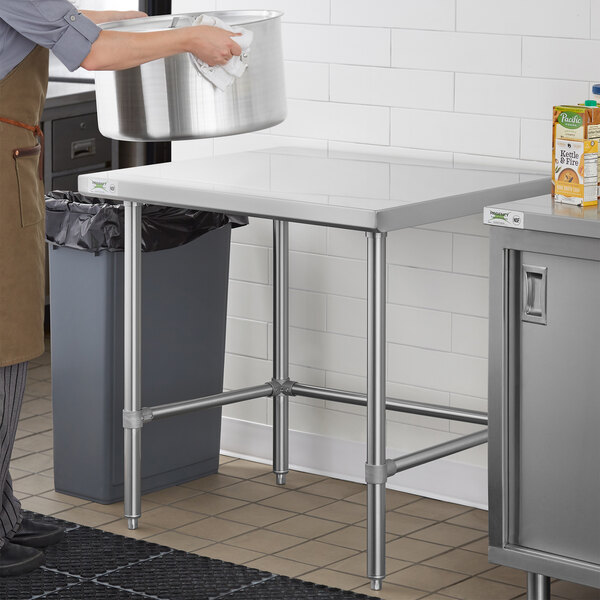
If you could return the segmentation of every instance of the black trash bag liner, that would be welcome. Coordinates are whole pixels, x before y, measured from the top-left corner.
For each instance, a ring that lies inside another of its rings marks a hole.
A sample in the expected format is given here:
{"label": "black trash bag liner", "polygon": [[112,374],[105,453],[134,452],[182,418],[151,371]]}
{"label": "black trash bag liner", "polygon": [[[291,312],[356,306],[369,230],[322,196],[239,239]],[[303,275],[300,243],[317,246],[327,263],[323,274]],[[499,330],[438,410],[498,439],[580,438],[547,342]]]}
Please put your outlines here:
{"label": "black trash bag liner", "polygon": [[[46,240],[55,245],[95,252],[124,250],[124,207],[121,202],[85,196],[77,192],[67,191],[54,191],[46,194]],[[248,225],[248,217],[236,216],[204,211],[152,205],[145,205],[142,209],[142,251],[147,252],[173,248],[190,242],[204,234],[228,224],[236,227]]]}

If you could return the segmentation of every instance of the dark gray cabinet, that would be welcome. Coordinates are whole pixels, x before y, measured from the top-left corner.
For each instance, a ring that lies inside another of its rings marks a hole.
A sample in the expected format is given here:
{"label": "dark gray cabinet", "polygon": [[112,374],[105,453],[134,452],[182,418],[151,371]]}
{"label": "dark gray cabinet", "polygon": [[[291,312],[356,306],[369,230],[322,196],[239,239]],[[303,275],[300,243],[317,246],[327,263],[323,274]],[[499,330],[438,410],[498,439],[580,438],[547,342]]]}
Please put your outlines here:
{"label": "dark gray cabinet", "polygon": [[98,129],[96,113],[95,93],[91,87],[81,84],[70,84],[50,84],[48,96],[42,118],[42,126],[45,138],[44,173],[44,182],[46,191],[55,190],[70,190],[77,191],[77,178],[79,174],[119,168],[119,143],[102,136]]}
{"label": "dark gray cabinet", "polygon": [[[600,588],[600,225],[596,212],[573,207],[565,212],[548,198],[539,207],[513,203],[523,216],[524,228],[491,227],[489,419],[489,473],[490,561],[537,574]],[[535,599],[549,597],[537,589]],[[577,218],[582,220],[578,231]]]}

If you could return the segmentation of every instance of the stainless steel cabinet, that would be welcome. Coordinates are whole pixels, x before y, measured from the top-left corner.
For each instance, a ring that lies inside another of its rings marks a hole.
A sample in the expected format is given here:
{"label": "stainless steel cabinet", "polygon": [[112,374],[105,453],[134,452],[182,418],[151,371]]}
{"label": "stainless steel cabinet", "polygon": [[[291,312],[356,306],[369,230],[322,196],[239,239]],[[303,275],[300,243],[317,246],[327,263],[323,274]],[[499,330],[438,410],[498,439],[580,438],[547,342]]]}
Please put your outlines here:
{"label": "stainless steel cabinet", "polygon": [[[491,228],[489,433],[490,527],[489,561],[534,573],[600,588],[600,239],[523,230]],[[530,598],[547,598],[542,590],[535,596],[530,588]]]}

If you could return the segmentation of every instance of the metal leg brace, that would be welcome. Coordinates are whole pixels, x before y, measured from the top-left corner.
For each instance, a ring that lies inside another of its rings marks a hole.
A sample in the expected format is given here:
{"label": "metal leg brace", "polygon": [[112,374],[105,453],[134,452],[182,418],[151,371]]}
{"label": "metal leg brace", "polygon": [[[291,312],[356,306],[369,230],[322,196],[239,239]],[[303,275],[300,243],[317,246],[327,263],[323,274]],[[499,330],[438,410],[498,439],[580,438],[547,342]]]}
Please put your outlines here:
{"label": "metal leg brace", "polygon": [[387,476],[386,461],[386,271],[386,233],[367,232],[368,301],[368,325],[367,329],[368,359],[367,382],[367,461],[366,470],[367,492],[367,558],[368,564],[367,575],[371,580],[371,589],[380,591],[385,573],[385,560],[386,500],[385,493]]}
{"label": "metal leg brace", "polygon": [[[124,270],[125,274],[124,297],[124,379],[125,383],[124,398],[124,411],[129,413],[141,411],[141,217],[142,205],[138,203],[125,203],[125,237]],[[136,529],[141,513],[141,423],[127,426],[124,422],[124,490],[125,500],[124,507],[129,529]]]}
{"label": "metal leg brace", "polygon": [[[288,381],[289,373],[289,223],[281,221],[273,220],[273,243],[274,263],[273,300],[274,340],[273,378],[276,382],[282,385]],[[276,482],[280,485],[285,484],[289,465],[288,451],[289,447],[289,405],[288,394],[279,392],[273,396],[273,470],[276,476]]]}

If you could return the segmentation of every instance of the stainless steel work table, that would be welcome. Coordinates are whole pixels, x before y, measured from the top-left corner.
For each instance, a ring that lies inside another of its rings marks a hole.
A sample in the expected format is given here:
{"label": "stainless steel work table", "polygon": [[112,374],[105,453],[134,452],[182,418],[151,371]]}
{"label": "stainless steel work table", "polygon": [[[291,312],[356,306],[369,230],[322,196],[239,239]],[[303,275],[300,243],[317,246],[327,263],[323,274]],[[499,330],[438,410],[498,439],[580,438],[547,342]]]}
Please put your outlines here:
{"label": "stainless steel work table", "polygon": [[[389,475],[486,442],[487,430],[396,459],[386,458],[386,409],[487,425],[487,414],[386,398],[386,238],[387,232],[480,213],[486,205],[538,196],[548,191],[548,179],[512,171],[436,164],[406,158],[295,148],[270,149],[84,175],[79,178],[79,191],[93,196],[123,200],[125,204],[125,513],[130,529],[135,529],[141,514],[140,468],[142,426],[148,421],[205,407],[223,405],[261,397],[273,397],[273,469],[278,484],[284,485],[288,468],[288,397],[297,395],[366,406],[367,420],[366,468],[368,560],[367,573],[373,589],[380,590],[385,571],[385,485]],[[269,382],[215,396],[149,408],[141,406],[140,311],[141,204],[153,204],[218,211],[273,220],[274,282],[274,343],[273,378]],[[295,222],[365,231],[367,244],[368,366],[366,395],[309,386],[289,380],[288,339],[288,222]]]}

